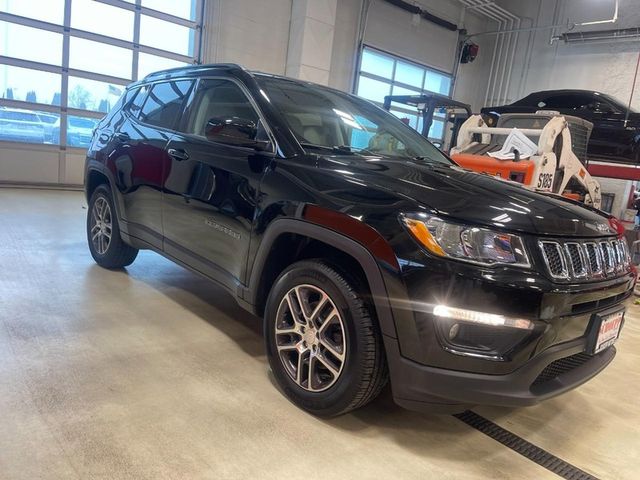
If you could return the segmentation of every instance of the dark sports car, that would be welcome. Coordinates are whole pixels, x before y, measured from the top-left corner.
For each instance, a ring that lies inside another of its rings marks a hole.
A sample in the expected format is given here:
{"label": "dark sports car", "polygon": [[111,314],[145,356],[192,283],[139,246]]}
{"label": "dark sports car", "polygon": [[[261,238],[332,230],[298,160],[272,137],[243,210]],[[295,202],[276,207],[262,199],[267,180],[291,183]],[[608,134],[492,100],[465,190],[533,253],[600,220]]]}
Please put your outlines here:
{"label": "dark sports car", "polygon": [[528,113],[540,110],[551,110],[585,119],[594,124],[587,152],[589,159],[629,163],[640,163],[640,114],[632,109],[627,113],[627,106],[618,100],[610,96],[599,92],[587,90],[550,90],[531,93],[525,97],[509,105],[493,107],[486,107],[481,110],[489,124],[494,123],[499,115],[505,113]]}

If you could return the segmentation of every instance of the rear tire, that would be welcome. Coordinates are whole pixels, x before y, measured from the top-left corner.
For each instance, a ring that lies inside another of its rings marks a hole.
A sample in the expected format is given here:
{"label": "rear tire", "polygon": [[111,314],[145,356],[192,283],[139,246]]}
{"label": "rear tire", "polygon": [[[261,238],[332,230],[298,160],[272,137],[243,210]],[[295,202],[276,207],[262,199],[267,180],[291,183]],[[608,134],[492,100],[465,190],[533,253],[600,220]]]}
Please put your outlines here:
{"label": "rear tire", "polygon": [[275,379],[288,398],[299,407],[315,415],[329,417],[340,415],[365,405],[378,395],[387,382],[388,374],[380,330],[363,296],[339,270],[320,259],[297,262],[288,267],[277,279],[271,291],[266,305],[264,326],[267,354]]}
{"label": "rear tire", "polygon": [[117,269],[130,265],[136,258],[138,250],[126,244],[121,237],[117,218],[110,189],[104,184],[98,186],[91,196],[88,207],[87,222],[87,238],[90,251],[92,256],[98,265],[108,269]]}

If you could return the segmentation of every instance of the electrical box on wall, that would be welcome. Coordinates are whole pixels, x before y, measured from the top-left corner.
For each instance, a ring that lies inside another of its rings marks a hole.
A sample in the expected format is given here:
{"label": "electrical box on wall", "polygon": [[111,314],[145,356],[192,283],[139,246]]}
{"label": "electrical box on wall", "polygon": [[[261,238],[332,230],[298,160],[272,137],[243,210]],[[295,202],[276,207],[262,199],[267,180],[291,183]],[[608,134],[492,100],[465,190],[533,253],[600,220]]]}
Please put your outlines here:
{"label": "electrical box on wall", "polygon": [[470,63],[474,61],[479,51],[479,46],[474,43],[465,43],[462,50],[462,53],[460,62],[463,64]]}

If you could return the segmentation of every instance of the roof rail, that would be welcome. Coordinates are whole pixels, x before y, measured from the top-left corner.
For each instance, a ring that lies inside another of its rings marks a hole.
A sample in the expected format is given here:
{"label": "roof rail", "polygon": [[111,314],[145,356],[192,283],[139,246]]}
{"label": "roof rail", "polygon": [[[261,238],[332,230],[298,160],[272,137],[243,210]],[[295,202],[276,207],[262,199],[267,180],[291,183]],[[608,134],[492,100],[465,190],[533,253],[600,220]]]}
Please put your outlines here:
{"label": "roof rail", "polygon": [[246,71],[244,67],[238,64],[232,63],[218,63],[216,64],[199,64],[177,67],[158,71],[147,74],[142,80],[149,80],[157,78],[164,78],[168,75],[174,74],[183,71],[214,69],[223,69],[227,70],[238,69]]}

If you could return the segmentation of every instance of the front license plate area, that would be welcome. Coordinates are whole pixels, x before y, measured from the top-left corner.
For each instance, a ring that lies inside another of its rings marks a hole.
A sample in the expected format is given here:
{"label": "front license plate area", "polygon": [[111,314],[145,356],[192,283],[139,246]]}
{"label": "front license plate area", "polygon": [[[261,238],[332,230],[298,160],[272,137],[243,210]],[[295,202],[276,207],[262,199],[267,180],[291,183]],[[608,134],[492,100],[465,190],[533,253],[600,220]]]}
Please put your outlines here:
{"label": "front license plate area", "polygon": [[624,321],[624,308],[614,312],[605,314],[595,314],[594,321],[591,338],[592,337],[590,353],[595,354],[600,352],[614,344],[618,338]]}

